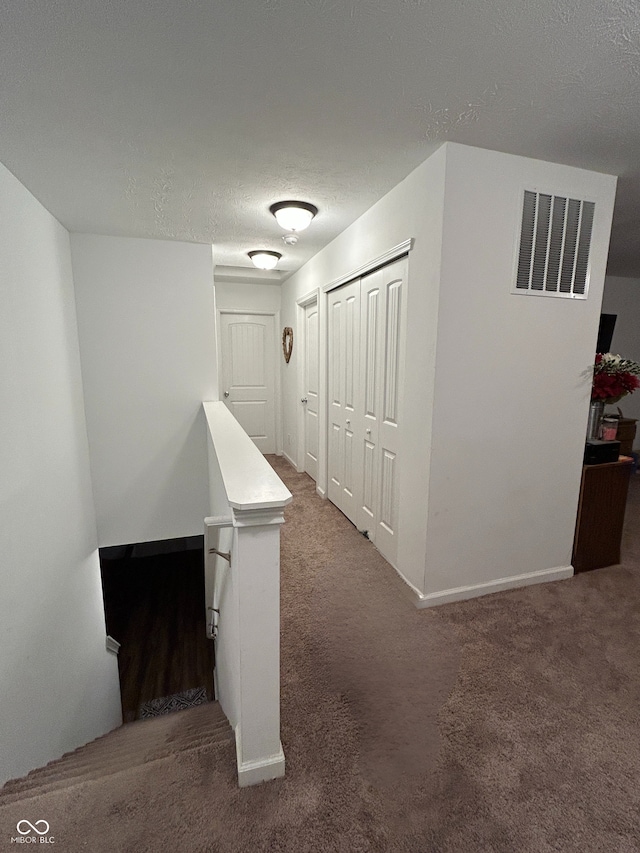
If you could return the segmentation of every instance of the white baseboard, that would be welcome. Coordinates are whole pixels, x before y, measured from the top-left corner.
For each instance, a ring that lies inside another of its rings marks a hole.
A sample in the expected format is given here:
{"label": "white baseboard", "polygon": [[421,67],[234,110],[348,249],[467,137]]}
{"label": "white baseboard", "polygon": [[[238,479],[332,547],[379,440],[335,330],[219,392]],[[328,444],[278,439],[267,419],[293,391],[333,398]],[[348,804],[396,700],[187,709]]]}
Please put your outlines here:
{"label": "white baseboard", "polygon": [[483,583],[444,590],[426,594],[419,592],[411,585],[415,594],[414,601],[416,607],[420,609],[456,601],[464,600],[509,589],[570,578],[574,573],[573,566],[561,566],[506,578],[502,578]]}
{"label": "white baseboard", "polygon": [[284,451],[283,450],[282,455],[287,462],[297,471],[297,465],[295,461]]}
{"label": "white baseboard", "polygon": [[246,787],[285,776],[285,758],[281,743],[277,754],[256,761],[246,762],[241,761],[241,746],[239,725],[236,729],[236,750],[238,773],[238,787]]}
{"label": "white baseboard", "polygon": [[420,591],[412,582],[408,580],[405,576],[395,565],[393,567],[399,576],[406,585],[408,587],[407,592],[412,601],[418,606],[419,606],[418,602],[420,601],[423,595]]}
{"label": "white baseboard", "polygon": [[326,490],[318,486],[316,486],[316,494],[321,498],[326,500],[327,496]]}
{"label": "white baseboard", "polygon": [[121,644],[108,634],[106,637],[106,650],[117,656],[120,650]]}

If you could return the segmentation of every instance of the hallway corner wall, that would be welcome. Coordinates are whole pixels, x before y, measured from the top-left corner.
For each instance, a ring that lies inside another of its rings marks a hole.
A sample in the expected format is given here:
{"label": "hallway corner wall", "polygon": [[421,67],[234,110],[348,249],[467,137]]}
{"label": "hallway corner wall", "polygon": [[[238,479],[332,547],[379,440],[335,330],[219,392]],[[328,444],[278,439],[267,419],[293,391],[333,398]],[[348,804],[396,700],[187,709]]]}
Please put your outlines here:
{"label": "hallway corner wall", "polygon": [[69,235],[16,178],[0,165],[0,288],[3,306],[0,315],[0,395],[3,403],[0,424],[0,498],[2,525],[0,532],[0,712],[3,736],[0,742],[0,785],[9,778],[19,777],[121,724],[117,659],[105,647],[106,636],[78,345]]}
{"label": "hallway corner wall", "polygon": [[[572,549],[591,387],[589,371],[594,359],[616,184],[615,177],[560,165],[451,143],[448,147],[437,353],[425,591],[430,604],[572,575]],[[590,282],[586,299],[513,292],[525,189],[596,203],[590,254]]]}
{"label": "hallway corner wall", "polygon": [[206,429],[201,403],[218,398],[212,246],[171,241],[72,234],[71,241],[87,424],[100,547],[201,535],[203,519],[208,513],[208,474]]}

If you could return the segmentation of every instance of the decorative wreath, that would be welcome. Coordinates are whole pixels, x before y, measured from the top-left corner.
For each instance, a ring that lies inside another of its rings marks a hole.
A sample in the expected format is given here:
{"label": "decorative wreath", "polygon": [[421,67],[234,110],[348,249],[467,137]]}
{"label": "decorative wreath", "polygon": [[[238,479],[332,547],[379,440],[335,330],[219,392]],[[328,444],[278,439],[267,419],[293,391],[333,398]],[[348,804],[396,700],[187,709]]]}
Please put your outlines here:
{"label": "decorative wreath", "polygon": [[290,327],[285,327],[283,331],[282,338],[282,344],[285,361],[287,363],[289,363],[291,357],[293,346],[293,329]]}

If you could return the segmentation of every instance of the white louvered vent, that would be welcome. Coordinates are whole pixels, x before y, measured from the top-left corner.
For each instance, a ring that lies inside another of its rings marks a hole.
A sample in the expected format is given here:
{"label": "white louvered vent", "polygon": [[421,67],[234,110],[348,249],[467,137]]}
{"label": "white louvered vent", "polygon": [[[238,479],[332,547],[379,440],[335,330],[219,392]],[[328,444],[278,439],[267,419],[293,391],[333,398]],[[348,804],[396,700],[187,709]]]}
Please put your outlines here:
{"label": "white louvered vent", "polygon": [[589,254],[595,206],[594,202],[525,190],[524,197],[516,280],[511,292],[584,299],[587,295],[588,285]]}

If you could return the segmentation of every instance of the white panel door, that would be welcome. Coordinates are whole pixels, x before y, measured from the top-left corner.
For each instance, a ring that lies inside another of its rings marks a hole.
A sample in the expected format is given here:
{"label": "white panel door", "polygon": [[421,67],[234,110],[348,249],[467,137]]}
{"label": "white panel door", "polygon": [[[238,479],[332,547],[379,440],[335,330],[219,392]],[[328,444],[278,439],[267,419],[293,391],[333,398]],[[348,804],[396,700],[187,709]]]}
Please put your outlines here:
{"label": "white panel door", "polygon": [[275,360],[274,317],[270,315],[234,314],[221,312],[220,319],[221,351],[221,385],[224,401],[234,416],[263,453],[276,453],[275,426]]}
{"label": "white panel door", "polygon": [[356,433],[359,429],[360,414],[357,408],[357,396],[359,392],[359,351],[360,293],[359,282],[355,282],[330,293],[328,301],[329,322],[328,401],[328,497],[353,523],[357,525],[358,498],[356,493],[360,479],[360,466],[356,446]]}
{"label": "white panel door", "polygon": [[357,437],[358,449],[362,459],[362,480],[358,495],[358,506],[357,527],[362,531],[366,531],[374,542],[378,517],[379,467],[380,390],[382,371],[382,356],[384,349],[384,290],[381,269],[361,279],[360,373],[359,382],[363,421],[363,428]]}
{"label": "white panel door", "polygon": [[405,257],[377,271],[379,278],[375,285],[380,288],[381,306],[379,325],[381,338],[378,354],[378,361],[376,417],[376,466],[377,478],[376,487],[377,501],[372,539],[385,558],[395,566],[397,558],[398,520],[398,460],[401,452],[400,433],[400,416],[401,396],[404,382],[403,371],[404,312],[403,301],[406,297],[407,265]]}
{"label": "white panel door", "polygon": [[302,401],[304,408],[304,470],[317,482],[318,470],[319,432],[319,416],[318,407],[319,393],[318,389],[319,383],[319,322],[318,305],[316,301],[305,306],[304,311],[304,384]]}

